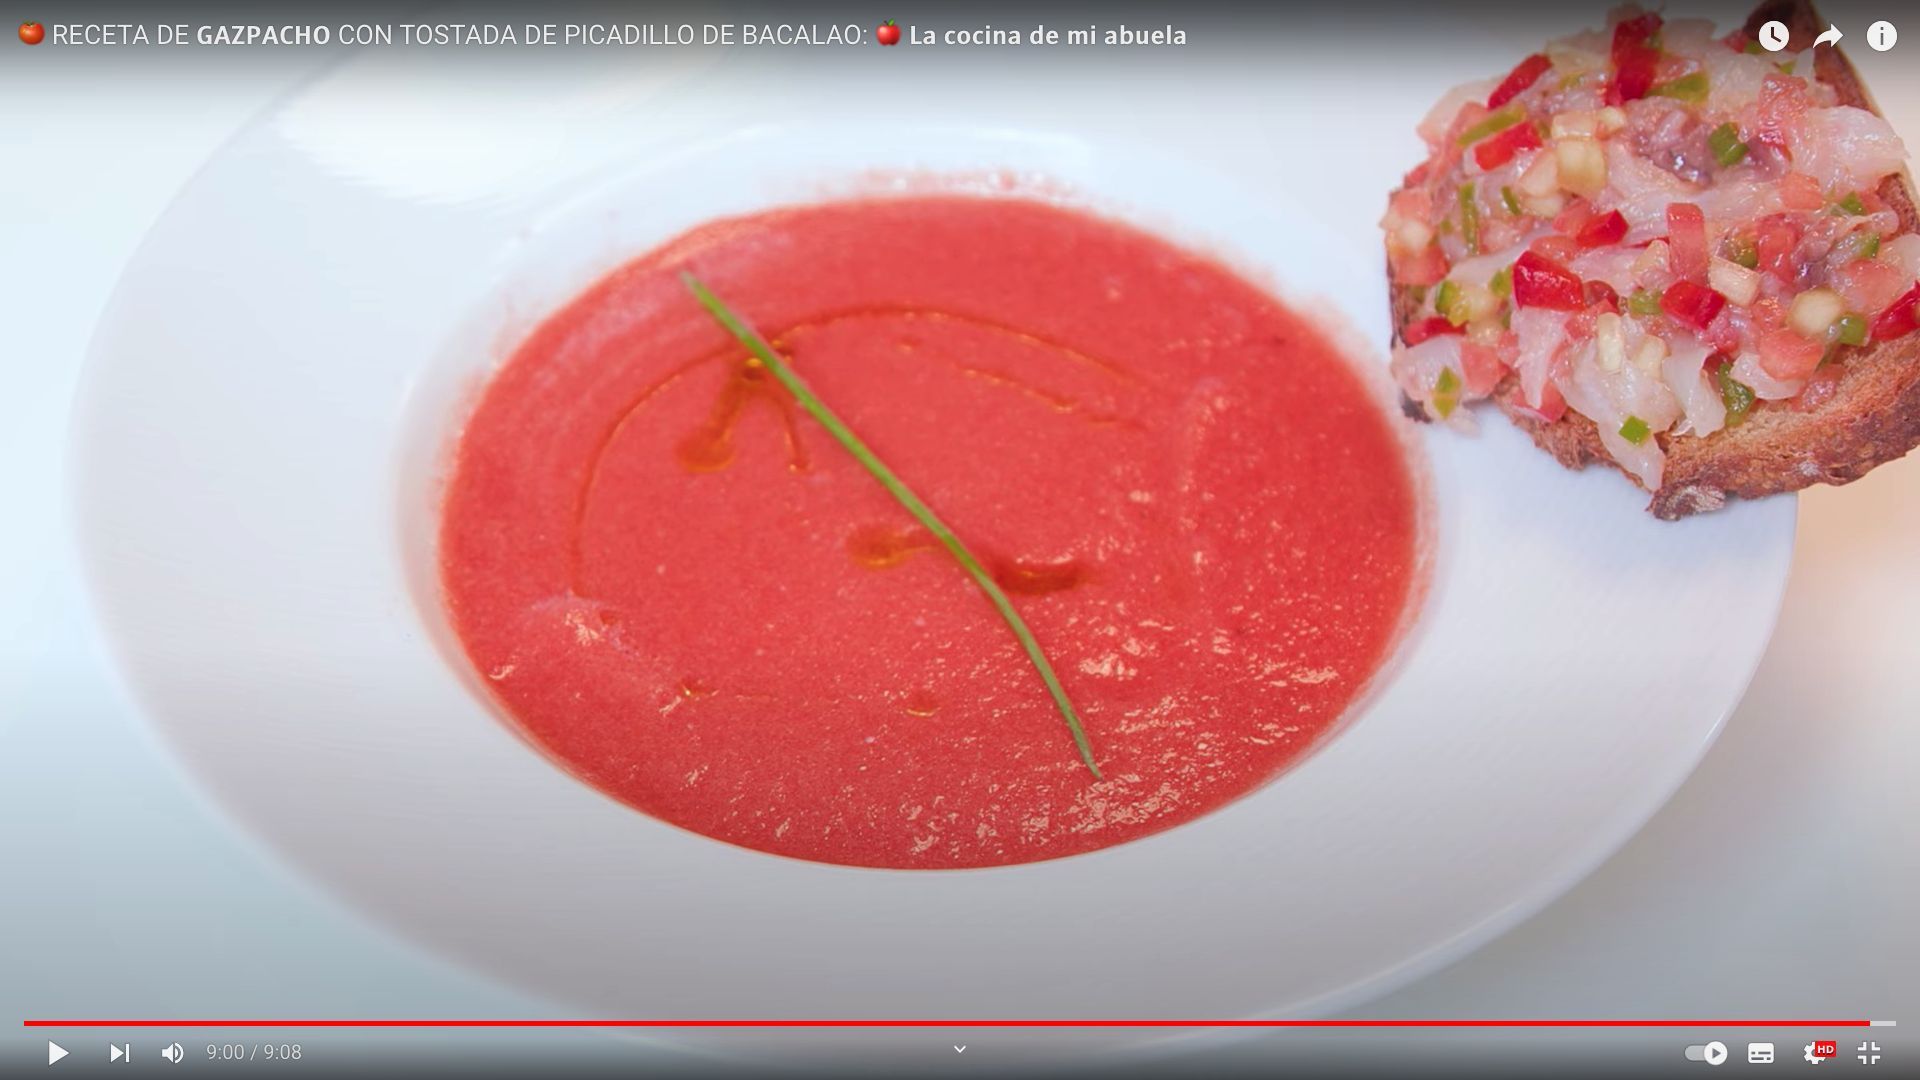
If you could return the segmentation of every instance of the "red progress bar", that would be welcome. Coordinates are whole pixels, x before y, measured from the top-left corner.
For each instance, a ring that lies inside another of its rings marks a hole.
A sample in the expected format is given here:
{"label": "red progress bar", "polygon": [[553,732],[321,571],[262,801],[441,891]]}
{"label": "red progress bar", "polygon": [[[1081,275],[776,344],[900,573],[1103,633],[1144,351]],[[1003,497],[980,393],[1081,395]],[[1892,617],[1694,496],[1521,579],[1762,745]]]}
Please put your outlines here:
{"label": "red progress bar", "polygon": [[1870,1027],[1871,1020],[1585,1019],[1353,1019],[1303,1020],[1094,1019],[605,1019],[113,1019],[27,1019],[24,1028],[198,1028],[217,1027],[240,1028],[940,1028],[963,1027],[990,1028],[1665,1028],[1796,1027],[1819,1028]]}

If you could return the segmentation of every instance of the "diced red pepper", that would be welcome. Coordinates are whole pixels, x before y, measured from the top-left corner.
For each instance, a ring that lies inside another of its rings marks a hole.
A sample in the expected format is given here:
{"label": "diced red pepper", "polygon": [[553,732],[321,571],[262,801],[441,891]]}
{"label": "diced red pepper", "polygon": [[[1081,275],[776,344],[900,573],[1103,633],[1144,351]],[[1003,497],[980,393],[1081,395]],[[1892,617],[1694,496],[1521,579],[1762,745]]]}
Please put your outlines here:
{"label": "diced red pepper", "polygon": [[1758,358],[1761,368],[1771,377],[1784,381],[1804,379],[1813,373],[1819,364],[1825,350],[1823,343],[1805,337],[1790,329],[1782,327],[1766,331],[1757,337]]}
{"label": "diced red pepper", "polygon": [[1402,329],[1401,336],[1406,345],[1413,346],[1418,345],[1435,336],[1446,334],[1464,334],[1464,327],[1456,326],[1443,316],[1432,316],[1420,321],[1412,323]]}
{"label": "diced red pepper", "polygon": [[1583,283],[1580,278],[1564,266],[1530,250],[1520,256],[1513,267],[1513,297],[1518,306],[1567,311],[1580,310],[1584,305]]}
{"label": "diced red pepper", "polygon": [[1700,207],[1691,203],[1672,203],[1666,208],[1670,268],[1677,277],[1696,281],[1705,280],[1709,263],[1704,214]]}
{"label": "diced red pepper", "polygon": [[1491,170],[1507,163],[1520,151],[1543,146],[1538,130],[1531,124],[1523,121],[1475,144],[1473,150],[1476,163],[1484,170]]}
{"label": "diced red pepper", "polygon": [[1576,235],[1576,241],[1584,247],[1597,247],[1610,245],[1620,242],[1628,231],[1628,223],[1620,211],[1614,210],[1605,215],[1592,218],[1582,226]]}
{"label": "diced red pepper", "polygon": [[1662,294],[1661,307],[1670,316],[1699,330],[1705,330],[1726,303],[1725,297],[1711,289],[1693,282],[1682,280],[1669,285]]}
{"label": "diced red pepper", "polygon": [[1583,283],[1583,299],[1588,307],[1596,308],[1616,314],[1620,312],[1619,298],[1616,290],[1606,282],[1598,280],[1589,280]]}
{"label": "diced red pepper", "polygon": [[1488,110],[1498,109],[1531,87],[1551,66],[1550,60],[1543,54],[1533,54],[1521,61],[1506,77],[1492,93],[1487,102]]}
{"label": "diced red pepper", "polygon": [[1885,341],[1902,337],[1920,328],[1920,283],[1913,287],[1876,316],[1871,326],[1871,341]]}
{"label": "diced red pepper", "polygon": [[1611,48],[1614,73],[1606,92],[1606,104],[1617,105],[1644,97],[1654,84],[1659,53],[1649,42],[1663,22],[1657,14],[1645,13],[1632,19],[1623,21],[1615,27]]}

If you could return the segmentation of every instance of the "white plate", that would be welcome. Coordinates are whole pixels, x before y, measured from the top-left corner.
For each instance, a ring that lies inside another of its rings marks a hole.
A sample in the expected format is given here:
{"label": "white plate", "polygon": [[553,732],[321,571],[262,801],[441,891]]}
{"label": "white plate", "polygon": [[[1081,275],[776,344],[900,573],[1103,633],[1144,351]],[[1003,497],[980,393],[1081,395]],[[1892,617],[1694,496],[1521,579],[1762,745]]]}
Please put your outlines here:
{"label": "white plate", "polygon": [[[1437,513],[1435,584],[1388,681],[1344,732],[1280,780],[1200,821],[1092,855],[1008,868],[942,873],[860,870],[774,858],[681,832],[607,799],[555,769],[490,715],[446,652],[430,573],[433,484],[447,438],[483,374],[540,314],[603,271],[699,220],[871,182],[870,170],[922,168],[1043,178],[1184,243],[1211,249],[1295,296],[1324,298],[1380,354],[1387,320],[1374,249],[1354,250],[1285,198],[1284,145],[1219,168],[1140,149],[1096,125],[954,127],[941,117],[980,109],[940,78],[900,87],[900,113],[928,119],[887,129],[801,107],[733,124],[713,72],[605,79],[598,68],[558,75],[525,113],[462,107],[464,72],[414,73],[413,100],[446,91],[427,121],[362,107],[384,75],[376,59],[335,72],[253,126],[186,188],[134,260],[99,328],[76,415],[76,492],[84,549],[103,624],[135,693],[183,762],[237,819],[326,888],[406,935],[583,1014],[650,1017],[1243,1017],[1316,1014],[1350,1005],[1467,952],[1566,890],[1634,832],[1685,778],[1744,689],[1773,624],[1790,554],[1795,504],[1782,498],[1668,525],[1616,474],[1567,474],[1497,419],[1479,439],[1427,432]],[[1231,116],[1186,136],[1233,140]]]}

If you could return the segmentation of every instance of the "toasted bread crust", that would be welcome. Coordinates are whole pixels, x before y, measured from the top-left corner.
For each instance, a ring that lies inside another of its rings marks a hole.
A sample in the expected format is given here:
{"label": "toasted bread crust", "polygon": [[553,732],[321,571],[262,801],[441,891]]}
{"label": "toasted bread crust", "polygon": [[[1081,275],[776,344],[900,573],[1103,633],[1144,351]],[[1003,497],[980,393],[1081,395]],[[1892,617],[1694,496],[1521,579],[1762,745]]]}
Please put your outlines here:
{"label": "toasted bread crust", "polygon": [[[1816,483],[1845,484],[1920,445],[1920,332],[1890,341],[1842,350],[1834,392],[1816,405],[1803,409],[1776,402],[1755,409],[1744,424],[1703,437],[1659,435],[1667,459],[1660,488],[1652,493],[1649,511],[1668,520],[1723,507],[1730,498],[1754,498],[1798,490]],[[1496,392],[1493,399],[1510,420],[1565,466],[1576,470],[1594,462],[1612,466],[1633,477],[1605,452],[1594,423],[1571,411],[1550,424],[1523,407],[1516,380],[1510,377]],[[1751,34],[1767,21],[1783,21],[1795,42],[1810,41],[1824,26],[1809,0],[1765,0],[1750,16],[1745,28]],[[1840,102],[1878,112],[1852,66],[1837,48],[1822,46],[1815,52],[1815,77],[1835,90]],[[1903,172],[1884,179],[1877,194],[1900,216],[1902,232],[1920,232],[1920,214],[1911,180]],[[1410,288],[1393,286],[1391,300],[1397,329],[1405,327],[1421,310]],[[1409,415],[1422,410],[1410,401]]]}

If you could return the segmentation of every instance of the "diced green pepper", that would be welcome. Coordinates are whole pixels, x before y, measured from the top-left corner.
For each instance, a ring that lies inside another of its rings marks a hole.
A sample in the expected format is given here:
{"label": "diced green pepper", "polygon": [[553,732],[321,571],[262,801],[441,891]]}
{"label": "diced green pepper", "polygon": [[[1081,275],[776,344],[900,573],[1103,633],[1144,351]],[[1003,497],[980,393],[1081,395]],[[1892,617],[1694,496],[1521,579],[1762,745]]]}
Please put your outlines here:
{"label": "diced green pepper", "polygon": [[1459,403],[1460,378],[1449,366],[1442,369],[1436,379],[1430,400],[1441,419],[1446,419]]}
{"label": "diced green pepper", "polygon": [[1757,244],[1754,238],[1746,236],[1730,238],[1726,246],[1728,260],[1749,269],[1757,268],[1759,259]]}
{"label": "diced green pepper", "polygon": [[1744,159],[1750,150],[1748,144],[1741,140],[1738,126],[1730,121],[1720,125],[1709,134],[1708,141],[1709,148],[1715,159],[1721,167],[1732,167]]}
{"label": "diced green pepper", "polygon": [[1502,186],[1501,191],[1501,197],[1503,204],[1509,213],[1519,217],[1523,212],[1521,205],[1517,197],[1510,186]]}
{"label": "diced green pepper", "polygon": [[1655,86],[1648,91],[1649,96],[1665,97],[1689,103],[1701,103],[1707,98],[1709,90],[1709,80],[1705,71],[1698,71]]}
{"label": "diced green pepper", "polygon": [[1461,325],[1465,319],[1455,320],[1454,313],[1460,306],[1460,288],[1453,280],[1449,279],[1441,282],[1435,295],[1435,310],[1455,325]]}
{"label": "diced green pepper", "polygon": [[1742,46],[1742,53],[1749,55],[1764,55],[1764,50],[1757,40],[1749,40]]}
{"label": "diced green pepper", "polygon": [[1861,230],[1849,234],[1836,246],[1847,259],[1868,259],[1876,257],[1880,250],[1881,238],[1879,233],[1871,230]]}
{"label": "diced green pepper", "polygon": [[1855,346],[1864,345],[1868,337],[1868,324],[1860,314],[1848,313],[1834,322],[1832,329],[1834,340],[1840,344]]}
{"label": "diced green pepper", "polygon": [[1492,275],[1489,282],[1489,290],[1502,299],[1512,296],[1512,272],[1511,267],[1503,267]]}
{"label": "diced green pepper", "polygon": [[1864,216],[1866,211],[1859,194],[1855,192],[1848,195],[1834,203],[1834,212],[1846,214],[1852,216]]}
{"label": "diced green pepper", "polygon": [[1732,363],[1722,363],[1716,371],[1716,380],[1726,412],[1725,425],[1730,428],[1737,426],[1746,419],[1755,401],[1754,390],[1732,377]]}
{"label": "diced green pepper", "polygon": [[1462,237],[1471,253],[1479,253],[1479,229],[1478,208],[1475,199],[1475,184],[1469,181],[1460,187],[1458,197],[1462,223],[1461,227]]}
{"label": "diced green pepper", "polygon": [[1466,129],[1457,139],[1458,145],[1465,147],[1499,132],[1520,122],[1524,117],[1524,112],[1519,106],[1511,106],[1490,114],[1477,123]]}
{"label": "diced green pepper", "polygon": [[1629,415],[1619,429],[1619,435],[1633,445],[1642,445],[1649,435],[1650,431],[1648,424],[1637,416]]}
{"label": "diced green pepper", "polygon": [[1639,316],[1653,316],[1661,313],[1662,290],[1653,290],[1642,288],[1633,291],[1628,298],[1628,309],[1631,314]]}

